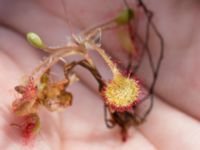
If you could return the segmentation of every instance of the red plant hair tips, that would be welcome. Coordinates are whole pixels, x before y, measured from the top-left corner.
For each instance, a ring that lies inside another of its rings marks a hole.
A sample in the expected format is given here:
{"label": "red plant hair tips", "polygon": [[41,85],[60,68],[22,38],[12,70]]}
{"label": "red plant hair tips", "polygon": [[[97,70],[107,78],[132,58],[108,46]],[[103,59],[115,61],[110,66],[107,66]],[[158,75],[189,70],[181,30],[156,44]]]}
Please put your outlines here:
{"label": "red plant hair tips", "polygon": [[137,80],[134,80],[136,79],[126,77],[119,73],[112,78],[114,79],[107,83],[102,92],[102,94],[106,103],[108,107],[115,111],[121,112],[126,111],[129,109],[139,101],[138,99],[140,92],[140,88]]}

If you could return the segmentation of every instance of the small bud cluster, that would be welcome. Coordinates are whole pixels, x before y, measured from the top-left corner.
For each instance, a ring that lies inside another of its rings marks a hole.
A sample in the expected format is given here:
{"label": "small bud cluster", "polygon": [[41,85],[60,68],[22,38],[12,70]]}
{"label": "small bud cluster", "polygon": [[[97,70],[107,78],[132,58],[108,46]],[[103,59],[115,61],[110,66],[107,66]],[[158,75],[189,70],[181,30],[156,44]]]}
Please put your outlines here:
{"label": "small bud cluster", "polygon": [[49,77],[50,74],[48,70],[40,77],[40,81],[37,83],[33,82],[35,81],[33,77],[30,77],[25,85],[20,85],[15,87],[15,89],[21,96],[14,101],[12,105],[12,109],[16,116],[25,118],[21,126],[23,137],[27,139],[28,138],[34,137],[39,130],[41,126],[40,124],[40,120],[38,114],[40,106],[44,106],[45,107],[50,111],[61,111],[72,104],[72,94],[68,92],[65,90],[69,83],[69,79],[63,79],[62,81],[52,82]]}

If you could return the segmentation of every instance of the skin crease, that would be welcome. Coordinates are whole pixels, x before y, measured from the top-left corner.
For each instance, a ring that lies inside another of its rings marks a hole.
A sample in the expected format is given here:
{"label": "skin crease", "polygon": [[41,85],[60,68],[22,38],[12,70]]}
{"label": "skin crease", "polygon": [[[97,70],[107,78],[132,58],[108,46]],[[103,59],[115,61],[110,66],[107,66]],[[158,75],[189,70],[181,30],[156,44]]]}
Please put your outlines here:
{"label": "skin crease", "polygon": [[[49,113],[46,109],[42,109],[40,113],[42,124],[41,132],[35,140],[34,144],[28,146],[23,144],[16,129],[8,125],[15,120],[10,110],[10,105],[14,98],[13,87],[18,84],[22,76],[27,73],[38,64],[42,57],[41,52],[31,47],[26,41],[24,37],[26,32],[33,31],[38,33],[44,39],[47,44],[54,45],[63,45],[66,40],[65,36],[70,34],[68,26],[61,2],[53,0],[40,0],[34,1],[20,0],[16,1],[12,0],[0,0],[0,73],[0,97],[1,101],[0,106],[0,111],[1,115],[0,122],[0,147],[5,150],[30,149],[36,150],[39,149],[51,150],[56,149],[94,149],[100,150],[113,149],[164,150],[175,150],[179,149],[186,150],[198,150],[200,147],[200,126],[199,93],[200,87],[198,63],[199,63],[199,45],[198,41],[199,37],[199,21],[198,16],[200,4],[198,0],[170,0],[166,1],[152,0],[145,4],[155,12],[155,21],[165,40],[165,56],[156,88],[157,96],[153,110],[145,123],[137,128],[131,128],[129,131],[129,137],[126,143],[121,142],[118,128],[108,130],[105,126],[103,120],[103,104],[100,96],[92,90],[96,85],[93,81],[89,82],[90,78],[83,76],[84,82],[80,82],[73,85],[68,89],[74,93],[74,99],[73,106],[62,113]],[[124,4],[120,1],[111,1],[95,0],[90,2],[82,0],[66,0],[67,10],[67,16],[73,27],[71,31],[76,32],[92,26],[113,17]],[[116,58],[120,60],[125,59],[116,43],[115,33],[111,32],[104,34],[109,35],[109,43],[104,35],[103,43],[106,50]],[[149,84],[150,82],[147,61],[145,61],[139,73],[139,77],[143,78]],[[99,58],[95,55],[97,58],[96,62],[103,76],[109,76],[109,71],[104,66]],[[154,43],[154,37],[152,37],[151,45],[153,49],[153,53],[157,54],[158,50]],[[120,55],[117,53],[114,51],[119,51]]]}

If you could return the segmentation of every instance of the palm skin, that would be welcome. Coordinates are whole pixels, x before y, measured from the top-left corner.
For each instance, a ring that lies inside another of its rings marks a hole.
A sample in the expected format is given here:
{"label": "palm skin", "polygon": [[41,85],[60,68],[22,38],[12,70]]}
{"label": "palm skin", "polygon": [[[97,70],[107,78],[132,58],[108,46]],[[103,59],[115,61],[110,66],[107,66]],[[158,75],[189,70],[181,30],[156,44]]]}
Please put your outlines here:
{"label": "palm skin", "polygon": [[[21,0],[17,1],[9,0],[0,0],[0,18],[1,22],[0,35],[0,46],[1,50],[0,59],[0,78],[1,88],[0,92],[1,105],[1,118],[0,123],[1,131],[0,135],[1,139],[0,146],[3,149],[74,149],[128,149],[149,150],[153,149],[170,150],[175,150],[179,149],[186,150],[196,150],[200,149],[200,126],[199,122],[200,116],[198,91],[200,87],[198,64],[199,60],[199,47],[198,43],[199,35],[198,23],[199,25],[198,14],[200,5],[198,1],[178,0],[162,1],[154,0],[147,3],[148,7],[152,9],[155,13],[155,20],[165,40],[165,55],[158,82],[156,89],[157,96],[153,110],[144,124],[136,128],[129,129],[129,137],[127,142],[123,143],[120,139],[119,129],[108,130],[103,123],[103,104],[101,98],[86,85],[82,82],[74,84],[70,89],[74,95],[73,107],[62,113],[49,113],[44,109],[41,110],[42,129],[32,146],[24,146],[21,142],[15,128],[8,126],[13,119],[11,112],[10,105],[15,97],[12,90],[22,76],[28,72],[38,64],[41,58],[41,53],[37,51],[28,44],[24,38],[26,32],[33,31],[41,35],[49,45],[61,45],[65,43],[65,36],[70,34],[67,27],[62,5],[61,1],[47,0],[29,1]],[[72,0],[66,0],[67,6],[68,17],[74,28],[79,30],[89,27],[112,17],[122,5],[122,1],[118,2],[96,0],[91,2],[80,0],[75,2]],[[115,42],[115,38],[113,33],[111,33],[113,41],[106,42],[106,36],[103,44],[111,55],[119,59],[125,59],[115,53],[120,49]],[[150,73],[145,62],[143,67],[139,73],[141,78],[145,79],[149,84],[148,74]],[[107,70],[101,69],[104,76],[108,75]],[[155,47],[155,54],[157,52]]]}

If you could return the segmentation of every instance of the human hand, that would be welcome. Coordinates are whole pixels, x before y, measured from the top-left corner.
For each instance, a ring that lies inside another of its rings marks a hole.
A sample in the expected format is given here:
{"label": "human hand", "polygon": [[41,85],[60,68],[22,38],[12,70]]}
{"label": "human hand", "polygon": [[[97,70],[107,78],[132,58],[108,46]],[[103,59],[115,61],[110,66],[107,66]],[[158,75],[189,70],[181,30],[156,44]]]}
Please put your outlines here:
{"label": "human hand", "polygon": [[[41,115],[42,127],[41,132],[36,139],[32,149],[114,149],[131,149],[133,148],[141,150],[160,149],[199,149],[200,128],[199,121],[200,116],[198,96],[199,85],[198,76],[199,75],[198,68],[198,28],[195,28],[198,24],[197,14],[199,7],[198,1],[168,1],[162,2],[154,0],[146,4],[155,14],[155,21],[165,40],[165,55],[156,89],[157,96],[154,108],[143,125],[129,130],[129,139],[124,144],[120,139],[119,129],[108,130],[105,126],[103,120],[103,104],[100,97],[86,85],[82,82],[74,84],[71,88],[74,95],[74,99],[73,106],[69,108],[63,113],[49,113],[45,109],[41,111]],[[10,105],[13,102],[11,89],[18,84],[19,79],[37,65],[41,59],[41,53],[37,51],[26,42],[24,34],[30,31],[33,31],[41,35],[49,45],[61,45],[65,43],[65,36],[70,34],[67,25],[63,10],[62,4],[58,1],[49,0],[27,1],[22,0],[18,1],[6,0],[0,0],[0,13],[1,27],[0,32],[1,62],[0,67],[1,73],[0,77],[1,89],[0,93],[1,105],[1,133],[0,135],[2,139],[0,144],[3,149],[24,149],[29,148],[21,143],[16,128],[9,126],[12,117]],[[99,0],[88,2],[80,0],[76,2],[69,0],[66,2],[68,10],[68,17],[73,26],[73,30],[86,28],[110,18],[115,14],[122,5],[122,2],[116,2],[109,1],[103,2]],[[112,32],[110,37],[104,37],[103,43],[110,54],[119,59],[123,60],[120,50],[117,46],[115,37]],[[145,63],[139,74],[143,78],[149,83],[149,71]],[[104,76],[108,75],[107,70],[101,69]],[[112,40],[106,40],[106,38],[110,38],[113,36]],[[152,45],[156,52],[156,46]]]}

